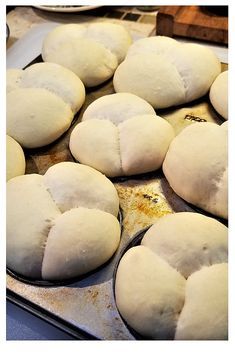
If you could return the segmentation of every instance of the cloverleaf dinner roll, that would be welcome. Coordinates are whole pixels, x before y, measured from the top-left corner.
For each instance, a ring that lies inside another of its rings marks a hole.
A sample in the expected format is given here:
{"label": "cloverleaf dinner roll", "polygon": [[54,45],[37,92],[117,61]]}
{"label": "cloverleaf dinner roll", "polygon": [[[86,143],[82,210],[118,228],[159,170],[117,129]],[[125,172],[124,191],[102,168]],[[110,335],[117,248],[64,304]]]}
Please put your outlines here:
{"label": "cloverleaf dinner roll", "polygon": [[119,63],[124,60],[127,51],[132,42],[129,32],[122,25],[111,23],[93,23],[89,24],[69,24],[61,25],[52,30],[44,39],[42,50],[42,56],[44,61],[57,63],[73,71],[83,82],[86,86],[91,87],[102,83],[112,77]]}
{"label": "cloverleaf dinner roll", "polygon": [[107,261],[117,249],[120,239],[120,226],[116,217],[119,209],[119,200],[115,187],[104,175],[89,167],[70,162],[63,162],[50,167],[45,175],[31,174],[16,177],[8,181],[7,186],[7,265],[10,270],[15,271],[18,275],[22,275],[32,279],[57,280],[65,280],[88,272],[95,269]]}
{"label": "cloverleaf dinner roll", "polygon": [[207,211],[217,216],[228,219],[228,171],[227,167],[228,163],[227,158],[227,122],[220,126],[216,124],[207,122],[208,123],[196,123],[189,126],[182,130],[173,140],[166,155],[163,165],[163,171],[170,185],[175,192],[186,201]]}
{"label": "cloverleaf dinner roll", "polygon": [[114,87],[116,92],[129,92],[135,94],[149,102],[155,108],[165,108],[189,102],[206,94],[214,80],[221,73],[221,65],[215,54],[209,49],[201,45],[189,43],[183,44],[171,38],[159,36],[140,39],[133,43],[128,50],[126,58],[118,67],[115,73],[113,81]]}
{"label": "cloverleaf dinner roll", "polygon": [[12,178],[16,176],[23,175],[25,172],[25,166],[26,166],[24,153],[23,150],[19,144],[11,137],[7,135],[6,136],[6,179],[7,181]]}
{"label": "cloverleaf dinner roll", "polygon": [[115,285],[115,295],[117,307],[124,320],[135,330],[140,334],[148,338],[158,339],[209,340],[215,339],[220,340],[227,339],[228,332],[227,303],[228,298],[227,289],[227,227],[216,220],[199,214],[188,212],[183,212],[164,216],[159,219],[145,234],[140,245],[129,249],[121,259],[117,269]]}
{"label": "cloverleaf dinner roll", "polygon": [[105,96],[92,103],[85,112],[83,117],[83,121],[77,125],[71,133],[69,146],[72,154],[77,161],[90,166],[102,172],[107,176],[112,177],[127,175],[133,175],[152,171],[161,167],[169,145],[174,136],[174,131],[170,124],[163,119],[157,116],[151,106],[140,98],[130,94],[121,93]]}
{"label": "cloverleaf dinner roll", "polygon": [[228,120],[228,71],[224,71],[216,78],[211,87],[209,95],[211,103],[217,112],[226,120]]}
{"label": "cloverleaf dinner roll", "polygon": [[24,70],[12,69],[7,70],[7,133],[20,143],[23,147],[30,148],[40,147],[48,144],[52,142],[62,135],[70,126],[75,114],[81,107],[85,99],[85,89],[81,80],[71,71],[59,65],[52,63],[38,63],[29,67]]}

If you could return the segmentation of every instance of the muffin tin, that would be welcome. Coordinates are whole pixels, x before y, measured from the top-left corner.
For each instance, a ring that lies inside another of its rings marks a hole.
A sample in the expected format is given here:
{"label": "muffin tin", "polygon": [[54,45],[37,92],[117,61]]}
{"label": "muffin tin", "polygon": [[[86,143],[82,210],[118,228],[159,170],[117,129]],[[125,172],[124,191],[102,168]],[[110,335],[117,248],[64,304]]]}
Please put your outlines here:
{"label": "muffin tin", "polygon": [[[119,217],[122,227],[121,241],[118,250],[108,262],[93,272],[76,279],[59,283],[27,280],[8,270],[7,275],[7,298],[13,302],[63,330],[78,339],[121,340],[130,340],[143,339],[127,325],[121,317],[115,304],[114,289],[115,273],[121,257],[127,249],[139,243],[148,227],[165,214],[184,211],[193,212],[203,212],[187,203],[175,194],[169,185],[161,170],[145,174],[131,177],[111,178],[119,194],[121,211]],[[49,167],[56,163],[66,161],[74,161],[68,147],[71,132],[76,124],[80,121],[84,111],[90,103],[101,96],[114,93],[111,79],[104,84],[92,89],[87,89],[85,103],[77,115],[70,129],[56,141],[49,145],[42,148],[25,150],[26,162],[26,174],[35,173],[44,174]],[[208,97],[206,96],[190,104],[192,111],[197,111],[198,106],[203,104],[208,105]],[[214,121],[220,125],[223,121],[214,111],[213,114],[208,113],[208,121]],[[179,119],[180,129],[184,124],[195,123],[195,119],[189,120],[183,116]],[[156,111],[162,117],[169,114],[169,110]],[[41,56],[32,63],[41,62]],[[204,115],[202,120],[206,120]]]}

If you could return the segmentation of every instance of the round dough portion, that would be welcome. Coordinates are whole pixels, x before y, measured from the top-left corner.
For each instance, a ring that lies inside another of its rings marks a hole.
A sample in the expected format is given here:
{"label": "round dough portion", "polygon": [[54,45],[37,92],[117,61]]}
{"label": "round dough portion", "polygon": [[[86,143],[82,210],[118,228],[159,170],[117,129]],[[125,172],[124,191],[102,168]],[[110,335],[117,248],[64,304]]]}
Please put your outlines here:
{"label": "round dough portion", "polygon": [[163,108],[180,104],[185,103],[185,90],[183,82],[175,66],[164,58],[164,60],[158,55],[150,53],[140,53],[142,54],[130,56],[120,64],[115,72],[113,80],[114,88],[116,92],[126,92],[134,94],[144,99],[154,107],[152,108]]}
{"label": "round dough portion", "polygon": [[110,121],[97,119],[85,120],[77,125],[71,134],[69,147],[75,159],[82,163],[93,167],[110,177],[139,174],[152,171],[161,167],[168,148],[171,141],[174,137],[174,131],[170,124],[160,117],[153,115],[143,115],[130,118],[116,126]]}
{"label": "round dough portion", "polygon": [[88,106],[83,115],[82,121],[90,119],[101,119],[110,120],[113,124],[117,125],[124,121],[137,115],[143,115],[145,114],[156,115],[155,111],[150,104],[143,99],[133,94],[127,93],[115,93],[117,94],[112,94],[101,97],[96,100]]}
{"label": "round dough portion", "polygon": [[176,331],[175,339],[180,340],[228,340],[228,267],[227,263],[222,263],[202,268],[201,270],[194,273],[189,277],[186,283],[185,302],[184,306],[179,318]]}
{"label": "round dough portion", "polygon": [[132,248],[125,253],[120,262],[117,270],[115,286],[115,292],[117,307],[121,314],[130,326],[143,335],[149,338],[160,339],[173,339],[178,318],[184,303],[184,293],[186,281],[184,277],[148,248],[143,246],[138,246]]}
{"label": "round dough portion", "polygon": [[26,166],[24,153],[23,150],[17,141],[16,141],[11,137],[7,135],[6,136],[6,179],[7,181],[13,177],[25,174],[25,166]]}
{"label": "round dough portion", "polygon": [[22,275],[30,279],[63,280],[81,275],[95,269],[109,259],[117,249],[120,239],[120,225],[116,218],[119,208],[119,199],[114,185],[102,174],[91,168],[70,162],[66,162],[53,165],[44,176],[36,174],[31,174],[15,177],[7,182],[7,267],[18,275]]}
{"label": "round dough portion", "polygon": [[123,60],[132,41],[130,34],[124,27],[117,24],[109,23],[93,23],[89,24],[68,24],[59,26],[52,30],[46,37],[43,42],[42,55],[44,61],[46,61],[58,63],[70,69],[81,78],[85,85],[89,87],[95,86],[104,82],[112,76],[118,64]]}
{"label": "round dough portion", "polygon": [[132,39],[130,34],[125,27],[118,24],[110,23],[92,23],[87,26],[87,30],[85,36],[86,37],[94,40],[98,42],[113,53],[117,57],[118,63],[122,62],[126,55],[128,49],[132,43]]}
{"label": "round dough portion", "polygon": [[181,212],[162,217],[146,232],[142,240],[141,244],[149,248],[166,261],[186,278],[194,272],[199,270],[203,267],[228,261],[228,241],[227,236],[228,230],[226,226],[212,218],[204,216],[200,214],[188,212]]}
{"label": "round dough portion", "polygon": [[78,124],[73,130],[70,137],[69,147],[72,154],[76,160],[83,164],[88,165],[100,171],[109,177],[113,177],[119,175],[123,175],[120,156],[119,135],[118,130],[112,122],[105,120],[91,119]]}
{"label": "round dough portion", "polygon": [[160,117],[151,115],[141,115],[132,118],[122,123],[118,126],[120,143],[120,149],[122,169],[124,175],[131,175],[144,173],[159,169],[161,167],[171,141],[174,137],[174,131],[170,124]]}
{"label": "round dough portion", "polygon": [[172,189],[181,197],[185,200],[213,214],[224,218],[228,218],[227,180],[228,176],[227,169],[227,131],[226,127],[221,126],[211,123],[196,123],[185,128],[176,136],[170,145],[163,164],[163,171]]}
{"label": "round dough portion", "polygon": [[210,93],[209,95],[211,103],[215,109],[224,119],[228,120],[228,71],[224,71],[216,78],[212,85],[210,89]]}
{"label": "round dough portion", "polygon": [[218,59],[213,52],[209,49],[199,45],[190,43],[182,44],[170,38],[162,36],[141,39],[132,44],[129,49],[125,60],[117,69],[114,76],[114,87],[116,92],[128,92],[133,93],[145,99],[155,108],[164,108],[189,102],[202,96],[207,93],[211,85],[215,79],[221,72],[221,65]]}
{"label": "round dough portion", "polygon": [[7,211],[6,209],[7,221],[6,225],[7,231],[6,243],[7,245],[6,255],[7,261],[7,266],[12,270],[19,274],[36,279],[41,278],[41,269],[45,244],[49,230],[54,221],[61,213],[53,201],[44,184],[42,176],[35,174],[31,174],[16,177],[8,181],[7,186]]}
{"label": "round dough portion", "polygon": [[61,217],[57,218],[48,235],[42,266],[42,278],[46,280],[60,280],[82,275],[95,269],[107,261],[113,255],[117,248],[120,240],[120,228],[119,223],[113,215],[96,209],[75,208],[64,213]]}
{"label": "round dough portion", "polygon": [[44,61],[57,63],[71,70],[81,79],[85,86],[92,87],[102,83],[110,78],[113,74],[118,64],[116,56],[99,43],[91,39],[78,38],[80,39],[71,39],[64,42],[58,47],[56,51],[49,52]]}
{"label": "round dough portion", "polygon": [[48,169],[43,178],[44,182],[54,201],[62,213],[73,208],[83,207],[95,209],[99,209],[117,216],[119,209],[119,200],[117,192],[114,186],[109,179],[107,179],[104,175],[92,168],[87,166],[71,162],[63,162],[54,165]]}
{"label": "round dough portion", "polygon": [[73,113],[68,104],[65,103],[61,98],[45,89],[39,88],[20,88],[13,90],[7,94],[7,133],[11,136],[24,147],[29,148],[41,147],[52,142],[62,135],[69,127],[73,118]]}
{"label": "round dough portion", "polygon": [[42,88],[46,89],[62,98],[65,103],[69,104],[74,114],[80,109],[83,104],[85,100],[85,89],[83,84],[79,77],[71,71],[60,65],[53,63],[37,63],[26,68],[23,72],[19,86],[23,88]]}

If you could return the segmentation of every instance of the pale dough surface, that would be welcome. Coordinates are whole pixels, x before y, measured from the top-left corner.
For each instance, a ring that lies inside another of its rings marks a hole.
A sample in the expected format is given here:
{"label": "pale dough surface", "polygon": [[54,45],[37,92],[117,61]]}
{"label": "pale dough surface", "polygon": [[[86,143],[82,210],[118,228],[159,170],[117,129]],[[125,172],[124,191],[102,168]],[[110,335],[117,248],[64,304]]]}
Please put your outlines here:
{"label": "pale dough surface", "polygon": [[7,135],[6,136],[6,179],[7,181],[13,177],[25,174],[25,164],[26,166],[24,152],[23,150],[17,141],[16,141],[11,137]]}
{"label": "pale dough surface", "polygon": [[228,152],[227,131],[227,124],[219,126],[212,123],[195,123],[182,130],[174,139],[170,145],[163,164],[163,171],[172,189],[181,197],[185,200],[213,214],[224,218],[228,218],[228,185],[227,180],[228,176],[227,169],[227,156]]}
{"label": "pale dough surface", "polygon": [[211,103],[217,112],[226,120],[228,120],[228,71],[224,71],[218,76],[217,77],[211,86],[209,95]]}

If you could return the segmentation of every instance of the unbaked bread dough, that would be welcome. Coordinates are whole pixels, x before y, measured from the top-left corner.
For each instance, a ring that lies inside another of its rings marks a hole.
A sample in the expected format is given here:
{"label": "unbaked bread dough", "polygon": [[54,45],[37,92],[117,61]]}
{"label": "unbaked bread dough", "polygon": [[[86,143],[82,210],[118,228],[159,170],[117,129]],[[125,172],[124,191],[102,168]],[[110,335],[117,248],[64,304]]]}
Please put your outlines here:
{"label": "unbaked bread dough", "polygon": [[227,246],[228,241],[227,236],[227,227],[221,223],[214,219],[197,213],[180,212],[173,215],[167,215],[161,218],[146,232],[141,244],[149,248],[166,261],[186,278],[194,272],[199,270],[205,266],[210,266],[212,262],[214,264],[228,261]]}
{"label": "unbaked bread dough", "polygon": [[81,80],[71,71],[60,65],[53,63],[37,63],[28,67],[24,70],[14,69],[7,69],[7,78],[6,82],[7,86],[7,93],[17,88],[44,88],[57,95],[64,100],[65,103],[69,104],[70,107],[74,114],[78,112],[85,100],[85,89],[83,84]]}
{"label": "unbaked bread dough", "polygon": [[228,180],[227,159],[227,124],[218,125],[211,123],[196,123],[187,127],[178,135],[173,140],[166,155],[163,165],[163,171],[172,189],[181,197],[188,202],[220,217],[228,218],[228,191],[227,178]]}
{"label": "unbaked bread dough", "polygon": [[7,133],[15,139],[22,146],[28,148],[40,147],[48,144],[54,141],[64,133],[69,127],[73,119],[73,113],[69,105],[63,101],[60,97],[44,88],[19,88],[14,90],[13,90],[7,94],[7,103],[6,107],[7,111],[7,120],[6,125]]}
{"label": "unbaked bread dough", "polygon": [[145,234],[140,245],[129,249],[122,257],[117,269],[115,285],[115,297],[118,310],[127,324],[139,333],[147,338],[160,339],[195,339],[199,340],[206,339],[227,339],[227,303],[228,299],[227,292],[227,228],[215,220],[205,216],[188,212],[183,212],[164,216],[157,221]]}
{"label": "unbaked bread dough", "polygon": [[48,169],[44,176],[36,174],[30,174],[16,177],[8,181],[7,186],[7,264],[8,268],[23,276],[34,279],[62,280],[84,274],[95,269],[109,259],[116,250],[120,239],[120,226],[116,218],[119,206],[119,200],[115,187],[105,176],[89,167],[70,162],[63,162],[55,165]]}
{"label": "unbaked bread dough", "polygon": [[228,340],[228,267],[227,263],[222,263],[202,268],[201,270],[193,273],[187,280],[185,292],[185,303],[177,324],[175,339],[180,340]]}
{"label": "unbaked bread dough", "polygon": [[84,113],[81,124],[80,122],[71,133],[69,146],[72,154],[76,160],[84,164],[89,165],[110,177],[139,174],[149,172],[160,168],[164,159],[169,145],[174,136],[174,132],[170,124],[163,119],[157,116],[151,105],[140,98],[134,95],[127,93],[121,93],[104,96],[93,102]]}
{"label": "unbaked bread dough", "polygon": [[221,72],[221,65],[217,57],[210,49],[200,45],[191,43],[181,44],[173,39],[162,36],[157,36],[138,40],[131,45],[128,51],[126,58],[118,67],[114,75],[113,83],[116,92],[127,92],[135,94],[146,100],[155,108],[164,108],[189,102],[202,96],[207,93],[211,85],[215,79]]}
{"label": "unbaked bread dough", "polygon": [[113,124],[118,125],[123,122],[130,118],[134,117],[137,115],[156,115],[155,111],[150,104],[143,99],[137,96],[130,93],[117,93],[103,96],[97,99],[89,105],[83,114],[82,121],[90,119],[103,119],[110,120]]}
{"label": "unbaked bread dough", "polygon": [[49,62],[54,62],[66,67],[73,71],[83,82],[87,87],[95,86],[104,82],[112,76],[119,63],[123,60],[132,41],[130,34],[123,26],[111,23],[92,23],[90,24],[71,24],[61,25],[52,30],[44,39],[42,50],[42,56],[44,61]]}
{"label": "unbaked bread dough", "polygon": [[102,119],[94,119],[86,120],[78,124],[71,133],[69,145],[71,152],[76,160],[84,164],[89,165],[110,177],[126,175],[132,175],[149,172],[160,168],[164,159],[169,145],[174,136],[173,128],[163,119],[155,115],[137,115],[115,126],[111,121]]}
{"label": "unbaked bread dough", "polygon": [[210,93],[209,95],[211,103],[215,109],[223,118],[227,120],[228,118],[228,71],[224,71],[216,78],[212,85],[210,89]]}
{"label": "unbaked bread dough", "polygon": [[17,141],[16,141],[11,137],[7,135],[6,136],[6,179],[7,181],[12,178],[16,176],[23,175],[25,172],[25,158],[23,150]]}
{"label": "unbaked bread dough", "polygon": [[16,139],[23,147],[32,148],[43,146],[52,142],[63,134],[70,126],[74,116],[84,103],[85,97],[85,89],[81,80],[71,71],[55,63],[39,63],[30,66],[24,70],[12,69],[7,69],[7,133]]}

